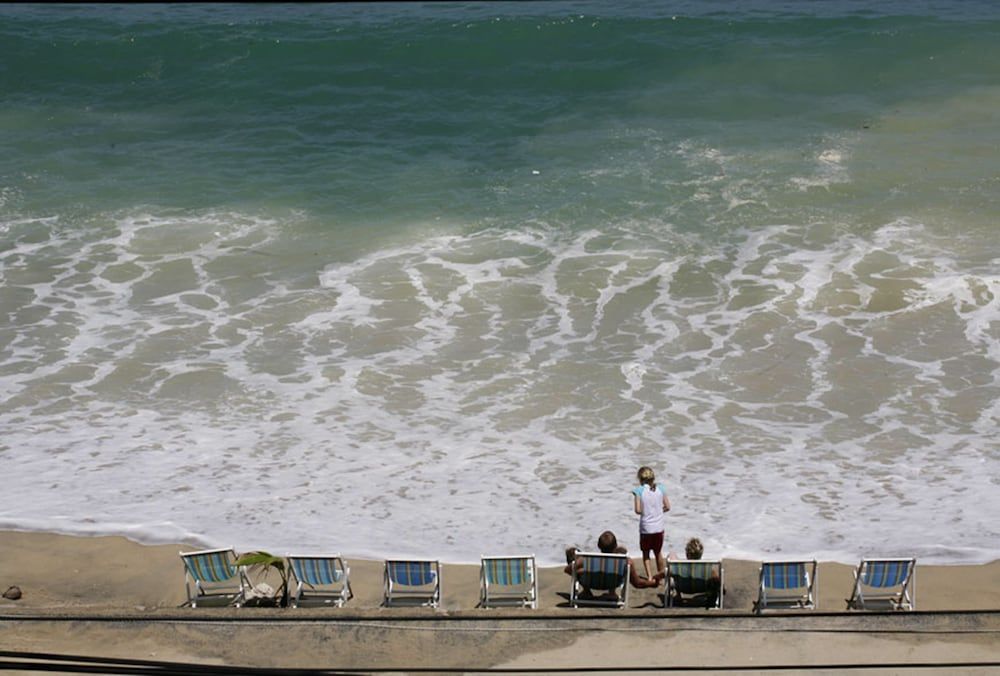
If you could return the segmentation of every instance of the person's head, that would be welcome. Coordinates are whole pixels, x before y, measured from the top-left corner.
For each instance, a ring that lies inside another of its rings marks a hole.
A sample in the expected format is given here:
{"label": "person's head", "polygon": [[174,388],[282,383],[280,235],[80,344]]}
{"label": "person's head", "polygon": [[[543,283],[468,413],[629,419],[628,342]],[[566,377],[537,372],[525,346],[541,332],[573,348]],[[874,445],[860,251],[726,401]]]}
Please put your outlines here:
{"label": "person's head", "polygon": [[576,559],[577,547],[571,546],[566,549],[565,553],[567,564],[573,564]]}
{"label": "person's head", "polygon": [[640,484],[644,484],[649,486],[652,488],[655,484],[655,475],[652,469],[647,466],[643,466],[638,470],[637,475]]}
{"label": "person's head", "polygon": [[698,538],[691,538],[686,545],[685,550],[687,559],[697,560],[702,558],[703,552],[703,546],[701,542]]}
{"label": "person's head", "polygon": [[614,533],[610,531],[605,531],[598,537],[598,549],[603,553],[614,553],[614,552],[618,545],[616,537]]}

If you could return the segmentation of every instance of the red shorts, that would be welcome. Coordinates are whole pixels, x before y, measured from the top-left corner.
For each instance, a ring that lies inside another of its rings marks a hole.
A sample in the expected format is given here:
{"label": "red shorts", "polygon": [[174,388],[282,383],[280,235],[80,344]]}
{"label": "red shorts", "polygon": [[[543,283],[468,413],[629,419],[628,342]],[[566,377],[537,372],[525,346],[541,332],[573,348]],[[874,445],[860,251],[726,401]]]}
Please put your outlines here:
{"label": "red shorts", "polygon": [[644,558],[648,558],[651,554],[659,555],[662,549],[664,536],[664,531],[656,533],[640,533],[640,548]]}

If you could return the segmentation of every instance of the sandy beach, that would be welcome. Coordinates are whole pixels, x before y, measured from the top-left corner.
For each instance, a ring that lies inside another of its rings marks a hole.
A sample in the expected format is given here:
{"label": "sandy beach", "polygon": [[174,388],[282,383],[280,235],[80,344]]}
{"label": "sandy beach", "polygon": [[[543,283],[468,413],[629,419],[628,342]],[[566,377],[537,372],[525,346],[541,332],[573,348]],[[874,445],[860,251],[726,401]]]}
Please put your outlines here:
{"label": "sandy beach", "polygon": [[726,608],[721,611],[662,608],[662,589],[632,590],[626,610],[568,608],[569,578],[558,568],[540,569],[540,601],[538,610],[478,610],[478,567],[444,564],[441,609],[381,608],[382,562],[347,558],[355,597],[343,608],[185,608],[184,575],[178,552],[194,548],[185,544],[144,546],[120,537],[76,537],[38,533],[4,532],[0,534],[0,587],[18,586],[24,595],[18,601],[0,599],[4,651],[19,653],[41,653],[188,664],[361,671],[431,669],[467,671],[515,669],[628,671],[679,668],[719,669],[780,667],[836,671],[863,664],[887,665],[892,673],[927,673],[933,664],[966,673],[988,673],[1000,668],[1000,562],[966,566],[918,566],[916,613],[845,612],[845,600],[851,589],[851,566],[822,562],[818,578],[818,607],[816,611],[777,612],[756,618],[752,613],[758,562],[725,560]]}

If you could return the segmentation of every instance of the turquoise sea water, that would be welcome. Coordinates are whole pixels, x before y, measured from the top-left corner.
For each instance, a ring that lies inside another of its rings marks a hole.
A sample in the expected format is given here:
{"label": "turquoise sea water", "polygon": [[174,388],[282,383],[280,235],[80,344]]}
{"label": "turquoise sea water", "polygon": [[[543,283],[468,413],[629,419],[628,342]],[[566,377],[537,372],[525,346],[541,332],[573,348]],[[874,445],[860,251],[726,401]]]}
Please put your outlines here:
{"label": "turquoise sea water", "polygon": [[1000,8],[988,2],[553,3],[0,6],[0,383],[0,526],[128,535],[138,538],[367,555],[425,555],[470,562],[483,553],[532,550],[550,563],[610,527],[634,550],[638,540],[628,492],[639,464],[654,467],[672,495],[666,540],[675,549],[697,534],[713,555],[815,555],[849,561],[863,554],[910,554],[947,563],[1000,557],[1000,443]]}

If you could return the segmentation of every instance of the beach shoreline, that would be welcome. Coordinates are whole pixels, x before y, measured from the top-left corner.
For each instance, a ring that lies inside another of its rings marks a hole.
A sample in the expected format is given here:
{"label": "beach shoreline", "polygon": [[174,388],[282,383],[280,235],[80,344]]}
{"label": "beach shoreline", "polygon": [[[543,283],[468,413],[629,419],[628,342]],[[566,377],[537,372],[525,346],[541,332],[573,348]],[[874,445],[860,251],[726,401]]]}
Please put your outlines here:
{"label": "beach shoreline", "polygon": [[[725,560],[726,609],[662,609],[662,590],[632,589],[625,610],[568,608],[569,578],[557,567],[539,568],[539,609],[478,610],[478,566],[442,564],[442,608],[382,608],[382,562],[347,557],[354,596],[343,608],[185,608],[184,574],[178,552],[191,549],[183,544],[142,545],[119,536],[87,537],[7,531],[0,532],[0,586],[18,585],[24,595],[17,601],[0,599],[0,620],[9,648],[32,653],[72,654],[106,658],[166,660],[181,663],[342,668],[495,668],[561,668],[649,664],[844,664],[862,661],[945,661],[976,673],[982,664],[1000,661],[996,632],[1000,631],[1000,561],[974,566],[922,566],[918,563],[916,613],[846,613],[844,600],[851,590],[851,566],[820,563],[817,610],[752,616],[759,562]],[[764,636],[787,636],[792,629],[797,638],[762,649]],[[65,631],[68,619],[75,630]]]}
{"label": "beach shoreline", "polygon": [[[30,531],[0,530],[0,586],[20,586],[24,595],[16,607],[36,609],[79,607],[123,608],[139,606],[156,609],[179,608],[185,601],[183,566],[178,553],[205,548],[192,543],[144,544],[122,536],[82,536]],[[923,564],[918,560],[917,584],[918,610],[1000,610],[1000,559],[986,564]],[[441,562],[442,564],[443,592],[441,608],[447,611],[473,610],[478,602],[479,564]],[[749,612],[755,599],[759,561],[724,558],[726,610]],[[345,552],[328,552],[341,554],[350,566],[355,608],[377,608],[381,606],[383,560],[353,556]],[[853,565],[820,560],[817,582],[817,610],[832,612],[845,610],[844,599],[851,593]],[[539,609],[562,610],[567,603],[569,580],[560,566],[539,565]],[[652,590],[631,589],[630,604],[635,609],[656,607],[662,603],[662,587]],[[632,551],[633,561],[641,572],[641,559]],[[5,609],[13,607],[5,598]]]}

